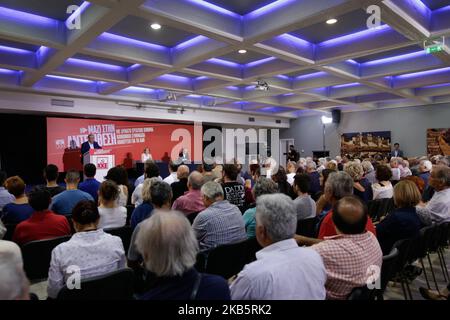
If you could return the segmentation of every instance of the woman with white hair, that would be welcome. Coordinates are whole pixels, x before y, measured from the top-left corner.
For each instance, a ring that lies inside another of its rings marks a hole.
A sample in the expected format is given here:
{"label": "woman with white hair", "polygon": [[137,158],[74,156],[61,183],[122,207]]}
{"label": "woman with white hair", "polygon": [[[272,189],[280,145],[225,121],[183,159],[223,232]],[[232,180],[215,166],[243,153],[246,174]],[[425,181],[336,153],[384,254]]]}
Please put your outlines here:
{"label": "woman with white hair", "polygon": [[372,164],[369,160],[364,160],[361,164],[363,168],[364,172],[364,177],[368,180],[370,184],[373,184],[377,182],[376,175],[376,173]]}
{"label": "woman with white hair", "polygon": [[432,168],[432,164],[431,161],[427,160],[423,160],[420,162],[419,169],[420,173],[419,176],[425,183],[425,189],[428,185],[428,181],[431,173]]}
{"label": "woman with white hair", "polygon": [[373,193],[370,182],[364,177],[364,171],[362,165],[355,161],[345,163],[344,167],[344,171],[350,175],[354,182],[354,189],[353,194],[361,199],[365,203],[366,203],[373,198]]}
{"label": "woman with white hair", "polygon": [[197,240],[188,220],[184,215],[175,211],[161,212],[157,211],[148,219],[142,222],[136,240],[137,249],[143,257],[146,270],[156,277],[147,286],[146,292],[138,297],[142,300],[230,300],[229,288],[226,280],[219,276],[199,273],[195,270],[194,266],[199,248]]}

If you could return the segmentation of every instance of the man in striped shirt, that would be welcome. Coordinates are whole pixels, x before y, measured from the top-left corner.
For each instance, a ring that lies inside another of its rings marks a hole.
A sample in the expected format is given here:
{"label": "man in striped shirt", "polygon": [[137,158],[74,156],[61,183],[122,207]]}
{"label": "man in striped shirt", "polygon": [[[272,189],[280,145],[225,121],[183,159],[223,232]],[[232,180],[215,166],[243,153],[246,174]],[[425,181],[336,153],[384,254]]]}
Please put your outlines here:
{"label": "man in striped shirt", "polygon": [[232,204],[228,201],[224,199],[224,194],[221,184],[211,181],[204,184],[201,189],[201,192],[206,209],[199,213],[195,219],[192,226],[200,246],[200,250],[208,250],[220,245],[239,242],[247,239],[244,222],[241,212],[238,207]]}
{"label": "man in striped shirt", "polygon": [[377,239],[372,232],[366,230],[366,225],[368,217],[366,206],[360,200],[354,196],[346,196],[339,200],[335,205],[332,218],[336,229],[337,235],[323,238],[325,240],[311,247],[320,254],[324,263],[327,274],[327,280],[325,285],[327,293],[327,299],[346,299],[354,287],[360,287],[372,282],[379,276],[382,262],[382,251]]}

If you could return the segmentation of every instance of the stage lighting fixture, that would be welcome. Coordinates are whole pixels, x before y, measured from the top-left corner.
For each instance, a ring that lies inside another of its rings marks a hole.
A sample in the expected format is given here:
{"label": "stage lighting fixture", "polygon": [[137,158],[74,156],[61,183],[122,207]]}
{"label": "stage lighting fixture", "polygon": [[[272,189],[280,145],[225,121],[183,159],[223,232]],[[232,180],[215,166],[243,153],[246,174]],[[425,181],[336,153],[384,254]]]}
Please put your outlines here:
{"label": "stage lighting fixture", "polygon": [[157,30],[161,29],[161,25],[157,23],[153,23],[149,26],[154,30]]}

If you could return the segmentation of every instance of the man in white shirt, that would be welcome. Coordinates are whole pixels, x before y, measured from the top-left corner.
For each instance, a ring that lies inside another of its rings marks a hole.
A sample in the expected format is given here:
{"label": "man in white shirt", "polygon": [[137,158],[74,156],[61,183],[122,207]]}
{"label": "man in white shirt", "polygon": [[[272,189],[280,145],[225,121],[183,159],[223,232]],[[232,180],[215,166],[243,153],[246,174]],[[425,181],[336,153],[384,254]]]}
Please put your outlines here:
{"label": "man in white shirt", "polygon": [[296,230],[297,218],[293,202],[289,197],[283,194],[270,194],[258,197],[256,208],[256,238],[263,249],[256,253],[257,260],[245,266],[230,287],[232,300],[324,300],[326,295],[325,287],[326,277],[326,271],[320,255],[312,249],[299,247],[293,238]]}
{"label": "man in white shirt", "polygon": [[179,181],[177,177],[177,173],[178,165],[177,165],[172,161],[170,161],[168,166],[169,172],[171,174],[162,180],[170,185],[175,182]]}
{"label": "man in white shirt", "polygon": [[429,225],[433,223],[439,223],[450,222],[450,168],[445,166],[434,166],[429,179],[429,185],[433,187],[436,191],[430,201],[426,204],[422,203],[416,207],[417,213],[424,224]]}

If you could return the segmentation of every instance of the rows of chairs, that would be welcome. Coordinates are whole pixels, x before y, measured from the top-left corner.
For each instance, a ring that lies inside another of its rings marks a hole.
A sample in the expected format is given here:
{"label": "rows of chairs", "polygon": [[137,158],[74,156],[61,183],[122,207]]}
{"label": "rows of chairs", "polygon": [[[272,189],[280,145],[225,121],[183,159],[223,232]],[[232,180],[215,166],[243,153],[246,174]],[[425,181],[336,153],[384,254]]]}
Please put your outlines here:
{"label": "rows of chairs", "polygon": [[208,251],[200,252],[197,256],[197,261],[195,266],[198,271],[222,276],[223,278],[228,279],[233,276],[238,274],[243,269],[246,264],[256,260],[256,252],[260,250],[261,248],[255,237],[250,239],[236,243],[223,245],[216,247]]}
{"label": "rows of chairs", "polygon": [[356,289],[350,294],[349,299],[357,300],[370,299],[382,299],[382,295],[389,281],[400,282],[405,300],[413,299],[410,287],[410,282],[414,280],[418,275],[415,271],[418,269],[412,266],[415,261],[419,261],[428,289],[431,289],[429,278],[425,268],[424,259],[428,260],[429,265],[435,287],[439,291],[435,273],[430,254],[436,253],[439,260],[439,264],[446,284],[449,282],[449,278],[447,266],[444,257],[444,250],[448,248],[450,237],[450,222],[437,225],[432,225],[421,229],[418,236],[414,238],[400,240],[395,243],[390,254],[384,257],[381,273],[381,282],[380,289],[369,290],[366,286]]}

